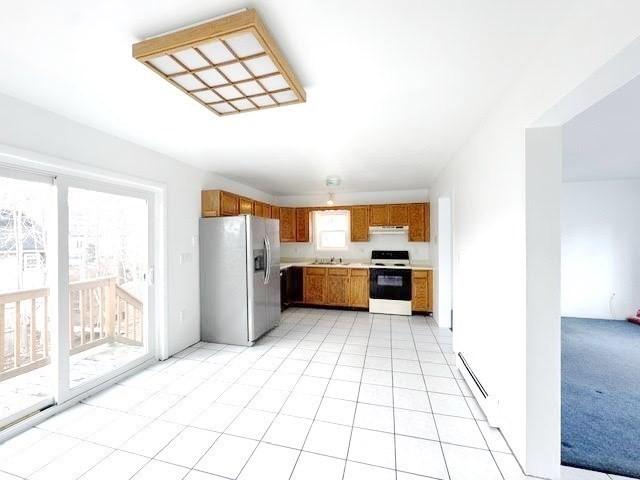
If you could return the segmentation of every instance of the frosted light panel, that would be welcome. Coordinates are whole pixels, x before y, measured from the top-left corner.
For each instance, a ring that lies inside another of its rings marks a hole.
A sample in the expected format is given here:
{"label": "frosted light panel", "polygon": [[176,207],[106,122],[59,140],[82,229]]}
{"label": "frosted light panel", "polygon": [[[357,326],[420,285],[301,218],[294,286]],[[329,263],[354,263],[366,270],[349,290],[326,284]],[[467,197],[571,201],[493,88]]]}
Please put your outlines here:
{"label": "frosted light panel", "polygon": [[219,113],[232,113],[236,111],[230,104],[226,103],[220,103],[222,104],[217,104],[212,107],[213,109]]}
{"label": "frosted light panel", "polygon": [[201,68],[207,66],[209,63],[199,54],[193,49],[189,49],[184,51],[178,52],[174,54],[174,57],[191,70]]}
{"label": "frosted light panel", "polygon": [[252,101],[257,105],[261,107],[264,107],[276,105],[275,101],[268,95],[261,95],[263,96],[252,97]]}
{"label": "frosted light panel", "polygon": [[270,57],[266,56],[262,56],[257,58],[251,59],[244,62],[246,66],[251,72],[254,76],[260,76],[277,72],[278,71],[276,67]]}
{"label": "frosted light panel", "polygon": [[227,38],[227,43],[236,54],[240,57],[244,57],[257,54],[264,51],[261,45],[252,33],[246,33]]}
{"label": "frosted light panel", "polygon": [[220,67],[220,69],[227,78],[233,82],[236,82],[249,79],[251,76],[247,70],[239,62]]}
{"label": "frosted light panel", "polygon": [[250,95],[254,95],[258,94],[265,93],[264,89],[255,81],[250,81],[242,83],[238,83],[237,86],[242,92],[244,94],[248,96]]}
{"label": "frosted light panel", "polygon": [[227,83],[226,79],[221,75],[217,69],[210,69],[197,72],[196,75],[209,86],[216,86],[223,85]]}
{"label": "frosted light panel", "polygon": [[287,83],[281,75],[274,75],[261,80],[262,85],[269,91],[274,91],[284,89],[288,87]]}
{"label": "frosted light panel", "polygon": [[216,92],[224,98],[229,100],[243,97],[243,94],[237,89],[233,86],[224,86],[226,87],[221,87],[216,89]]}
{"label": "frosted light panel", "polygon": [[234,60],[235,57],[233,55],[224,45],[221,41],[216,41],[209,43],[205,44],[198,47],[201,52],[213,63],[216,64]]}
{"label": "frosted light panel", "polygon": [[173,77],[173,80],[188,91],[205,88],[205,85],[197,79],[194,75],[190,74],[184,74],[186,75],[181,75]]}
{"label": "frosted light panel", "polygon": [[281,92],[277,92],[273,94],[273,98],[280,103],[285,103],[295,101],[297,98],[294,93],[290,90],[286,90],[288,91]]}
{"label": "frosted light panel", "polygon": [[170,57],[168,56],[162,56],[150,60],[149,64],[150,63],[164,74],[169,75],[186,71],[183,67]]}
{"label": "frosted light panel", "polygon": [[205,91],[194,92],[194,95],[204,102],[206,103],[210,103],[217,102],[222,100],[220,96],[210,90],[203,90]]}
{"label": "frosted light panel", "polygon": [[248,100],[246,99],[238,99],[240,100],[235,100],[231,102],[230,103],[240,110],[246,110],[256,108],[255,105]]}
{"label": "frosted light panel", "polygon": [[218,115],[226,115],[305,102],[306,94],[266,28],[259,18],[255,10],[246,9],[235,13],[162,35],[153,37],[133,45],[133,56],[208,109]]}

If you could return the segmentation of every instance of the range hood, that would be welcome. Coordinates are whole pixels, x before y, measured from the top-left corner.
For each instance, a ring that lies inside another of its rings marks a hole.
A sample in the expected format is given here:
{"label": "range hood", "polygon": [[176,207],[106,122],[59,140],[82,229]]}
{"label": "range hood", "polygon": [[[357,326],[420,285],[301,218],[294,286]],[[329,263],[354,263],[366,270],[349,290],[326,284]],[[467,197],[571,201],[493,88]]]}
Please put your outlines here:
{"label": "range hood", "polygon": [[408,234],[408,226],[369,226],[369,234],[378,234],[397,235]]}

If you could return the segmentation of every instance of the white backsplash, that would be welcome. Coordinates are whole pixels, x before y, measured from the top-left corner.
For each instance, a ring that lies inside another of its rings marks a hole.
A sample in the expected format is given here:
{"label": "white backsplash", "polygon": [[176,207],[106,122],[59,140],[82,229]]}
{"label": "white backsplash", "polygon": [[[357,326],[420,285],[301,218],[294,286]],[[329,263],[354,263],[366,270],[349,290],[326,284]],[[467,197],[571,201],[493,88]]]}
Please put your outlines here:
{"label": "white backsplash", "polygon": [[281,244],[281,258],[298,259],[327,258],[332,256],[338,258],[364,260],[369,259],[372,250],[408,250],[412,262],[429,262],[429,243],[421,242],[408,242],[408,235],[385,235],[375,234],[370,236],[369,242],[360,242],[348,243],[348,249],[344,251],[328,252],[330,251],[316,251],[314,242],[306,243],[285,243]]}

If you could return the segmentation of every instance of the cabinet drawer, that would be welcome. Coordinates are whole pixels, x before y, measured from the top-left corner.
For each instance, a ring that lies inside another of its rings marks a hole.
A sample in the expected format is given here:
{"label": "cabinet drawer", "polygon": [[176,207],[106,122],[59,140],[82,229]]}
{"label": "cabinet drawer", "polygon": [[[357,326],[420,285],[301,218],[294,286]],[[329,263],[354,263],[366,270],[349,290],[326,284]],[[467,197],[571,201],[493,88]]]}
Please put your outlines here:
{"label": "cabinet drawer", "polygon": [[327,268],[323,267],[305,267],[305,275],[320,275],[324,276],[327,272]]}
{"label": "cabinet drawer", "polygon": [[350,272],[351,276],[364,276],[364,277],[368,276],[369,272],[368,269],[350,269]]}
{"label": "cabinet drawer", "polygon": [[349,274],[349,269],[345,268],[335,267],[329,267],[327,268],[328,272],[328,275],[333,276],[348,276]]}

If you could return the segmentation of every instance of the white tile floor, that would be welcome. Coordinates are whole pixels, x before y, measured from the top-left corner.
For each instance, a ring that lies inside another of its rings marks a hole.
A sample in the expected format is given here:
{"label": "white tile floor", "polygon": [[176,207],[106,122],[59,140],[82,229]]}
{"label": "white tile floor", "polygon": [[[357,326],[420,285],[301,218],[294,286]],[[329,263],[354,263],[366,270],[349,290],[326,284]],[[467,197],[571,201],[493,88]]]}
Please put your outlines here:
{"label": "white tile floor", "polygon": [[[254,480],[335,480],[417,480],[425,478],[458,480],[525,479],[501,434],[488,426],[454,365],[450,331],[439,329],[426,317],[393,317],[335,310],[294,309],[286,311],[280,326],[252,348],[200,343],[126,380],[0,445],[0,479],[208,480],[225,479]],[[564,468],[563,479],[607,479],[616,477]]]}

